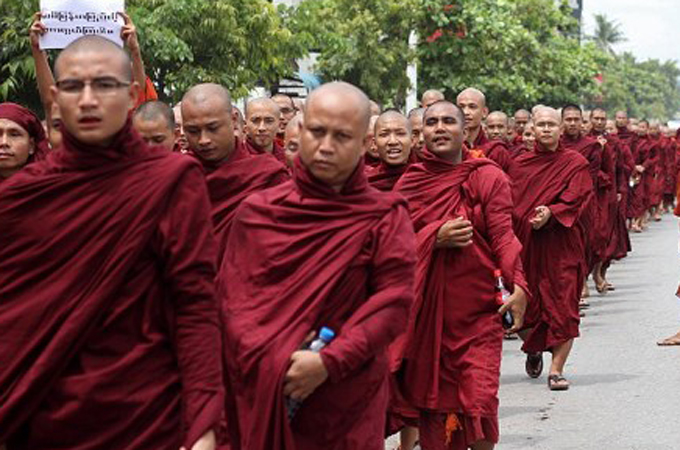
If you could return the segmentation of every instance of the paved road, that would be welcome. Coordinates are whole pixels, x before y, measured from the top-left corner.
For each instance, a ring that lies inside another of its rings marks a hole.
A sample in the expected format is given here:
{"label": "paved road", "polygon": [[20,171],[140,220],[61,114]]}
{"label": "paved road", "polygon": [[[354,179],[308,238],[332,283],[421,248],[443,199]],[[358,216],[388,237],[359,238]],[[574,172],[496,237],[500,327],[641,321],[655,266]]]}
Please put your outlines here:
{"label": "paved road", "polygon": [[[625,260],[615,264],[610,270],[609,278],[618,289],[601,298],[592,288],[591,307],[582,323],[581,333],[565,371],[573,386],[566,392],[549,392],[545,376],[531,381],[524,373],[524,358],[517,341],[506,341],[504,348],[500,400],[501,440],[497,448],[503,450],[611,450],[680,450],[680,347],[661,348],[654,345],[658,339],[674,333],[680,328],[680,301],[673,295],[680,279],[680,257],[678,253],[678,227],[676,219],[667,214],[662,222],[652,224],[648,232],[633,236],[634,252]],[[395,448],[392,438],[386,448]]]}

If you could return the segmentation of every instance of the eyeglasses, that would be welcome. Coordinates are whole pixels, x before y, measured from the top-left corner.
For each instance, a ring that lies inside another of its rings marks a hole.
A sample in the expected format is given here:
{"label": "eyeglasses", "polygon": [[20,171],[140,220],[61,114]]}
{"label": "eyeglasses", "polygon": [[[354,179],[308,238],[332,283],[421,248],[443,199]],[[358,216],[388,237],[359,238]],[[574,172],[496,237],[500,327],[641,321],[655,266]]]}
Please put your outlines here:
{"label": "eyeglasses", "polygon": [[87,81],[72,79],[60,80],[55,83],[57,88],[63,93],[71,95],[80,95],[88,84],[93,93],[98,96],[105,96],[115,94],[119,89],[131,86],[131,82],[123,82],[111,77],[102,77]]}

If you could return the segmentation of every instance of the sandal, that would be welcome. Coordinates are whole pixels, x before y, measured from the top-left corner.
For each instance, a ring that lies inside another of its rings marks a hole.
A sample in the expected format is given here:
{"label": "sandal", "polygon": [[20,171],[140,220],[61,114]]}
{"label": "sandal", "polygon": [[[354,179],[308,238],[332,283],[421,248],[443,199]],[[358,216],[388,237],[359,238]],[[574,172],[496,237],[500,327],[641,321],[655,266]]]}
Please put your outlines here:
{"label": "sandal", "polygon": [[568,381],[561,375],[556,374],[548,375],[548,386],[551,391],[564,391],[568,390],[570,385]]}
{"label": "sandal", "polygon": [[536,353],[528,353],[525,364],[525,370],[527,374],[530,378],[538,378],[541,374],[543,369],[543,365],[542,352]]}

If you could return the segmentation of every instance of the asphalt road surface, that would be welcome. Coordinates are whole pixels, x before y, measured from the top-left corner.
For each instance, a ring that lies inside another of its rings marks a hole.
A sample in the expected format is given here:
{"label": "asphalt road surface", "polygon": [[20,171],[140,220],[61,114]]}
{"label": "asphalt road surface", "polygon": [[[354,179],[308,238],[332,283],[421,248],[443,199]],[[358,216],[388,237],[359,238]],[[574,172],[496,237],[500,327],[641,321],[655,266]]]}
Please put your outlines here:
{"label": "asphalt road surface", "polygon": [[[600,297],[591,285],[591,306],[581,324],[581,336],[576,342],[564,373],[573,385],[567,392],[552,392],[547,389],[546,371],[541,378],[534,380],[528,378],[524,371],[524,358],[518,341],[505,341],[500,396],[500,414],[501,440],[496,448],[504,450],[577,450],[680,450],[680,347],[657,347],[656,341],[675,333],[680,327],[680,301],[674,295],[680,279],[680,257],[678,249],[678,221],[670,215],[665,215],[662,222],[651,224],[648,231],[633,236],[633,251],[628,258],[613,265],[608,277],[617,290]],[[390,438],[386,446],[387,450],[396,448],[396,438]],[[549,354],[544,355],[546,370],[549,365]]]}

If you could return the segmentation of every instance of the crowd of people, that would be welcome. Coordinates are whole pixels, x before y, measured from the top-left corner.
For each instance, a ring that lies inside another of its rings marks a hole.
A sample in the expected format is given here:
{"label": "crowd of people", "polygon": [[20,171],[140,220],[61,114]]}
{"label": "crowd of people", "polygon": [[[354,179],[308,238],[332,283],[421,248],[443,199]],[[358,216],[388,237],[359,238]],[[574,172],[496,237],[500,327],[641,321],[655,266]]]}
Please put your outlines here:
{"label": "crowd of people", "polygon": [[[144,69],[135,27],[126,14],[122,35],[128,51],[99,36],[78,38],[59,54],[52,69],[38,39],[46,30],[37,13],[30,35],[45,121],[19,103],[0,103],[0,356],[0,446],[1,450],[85,449],[383,450],[386,437],[401,432],[401,450],[492,449],[499,440],[498,397],[503,340],[522,338],[527,377],[541,377],[544,353],[551,354],[546,380],[550,391],[566,391],[571,386],[563,371],[588,306],[588,277],[602,296],[616,287],[607,280],[607,269],[631,251],[629,232],[640,233],[675,206],[678,144],[674,132],[662,123],[627,117],[626,111],[583,110],[577,105],[540,105],[514,112],[490,111],[484,93],[471,86],[450,100],[435,88],[423,92],[421,106],[409,112],[382,108],[356,87],[342,81],[323,84],[303,100],[282,94],[249,100],[241,112],[225,86],[208,83],[192,86],[176,106],[160,102]],[[680,334],[660,343],[680,345]]]}

